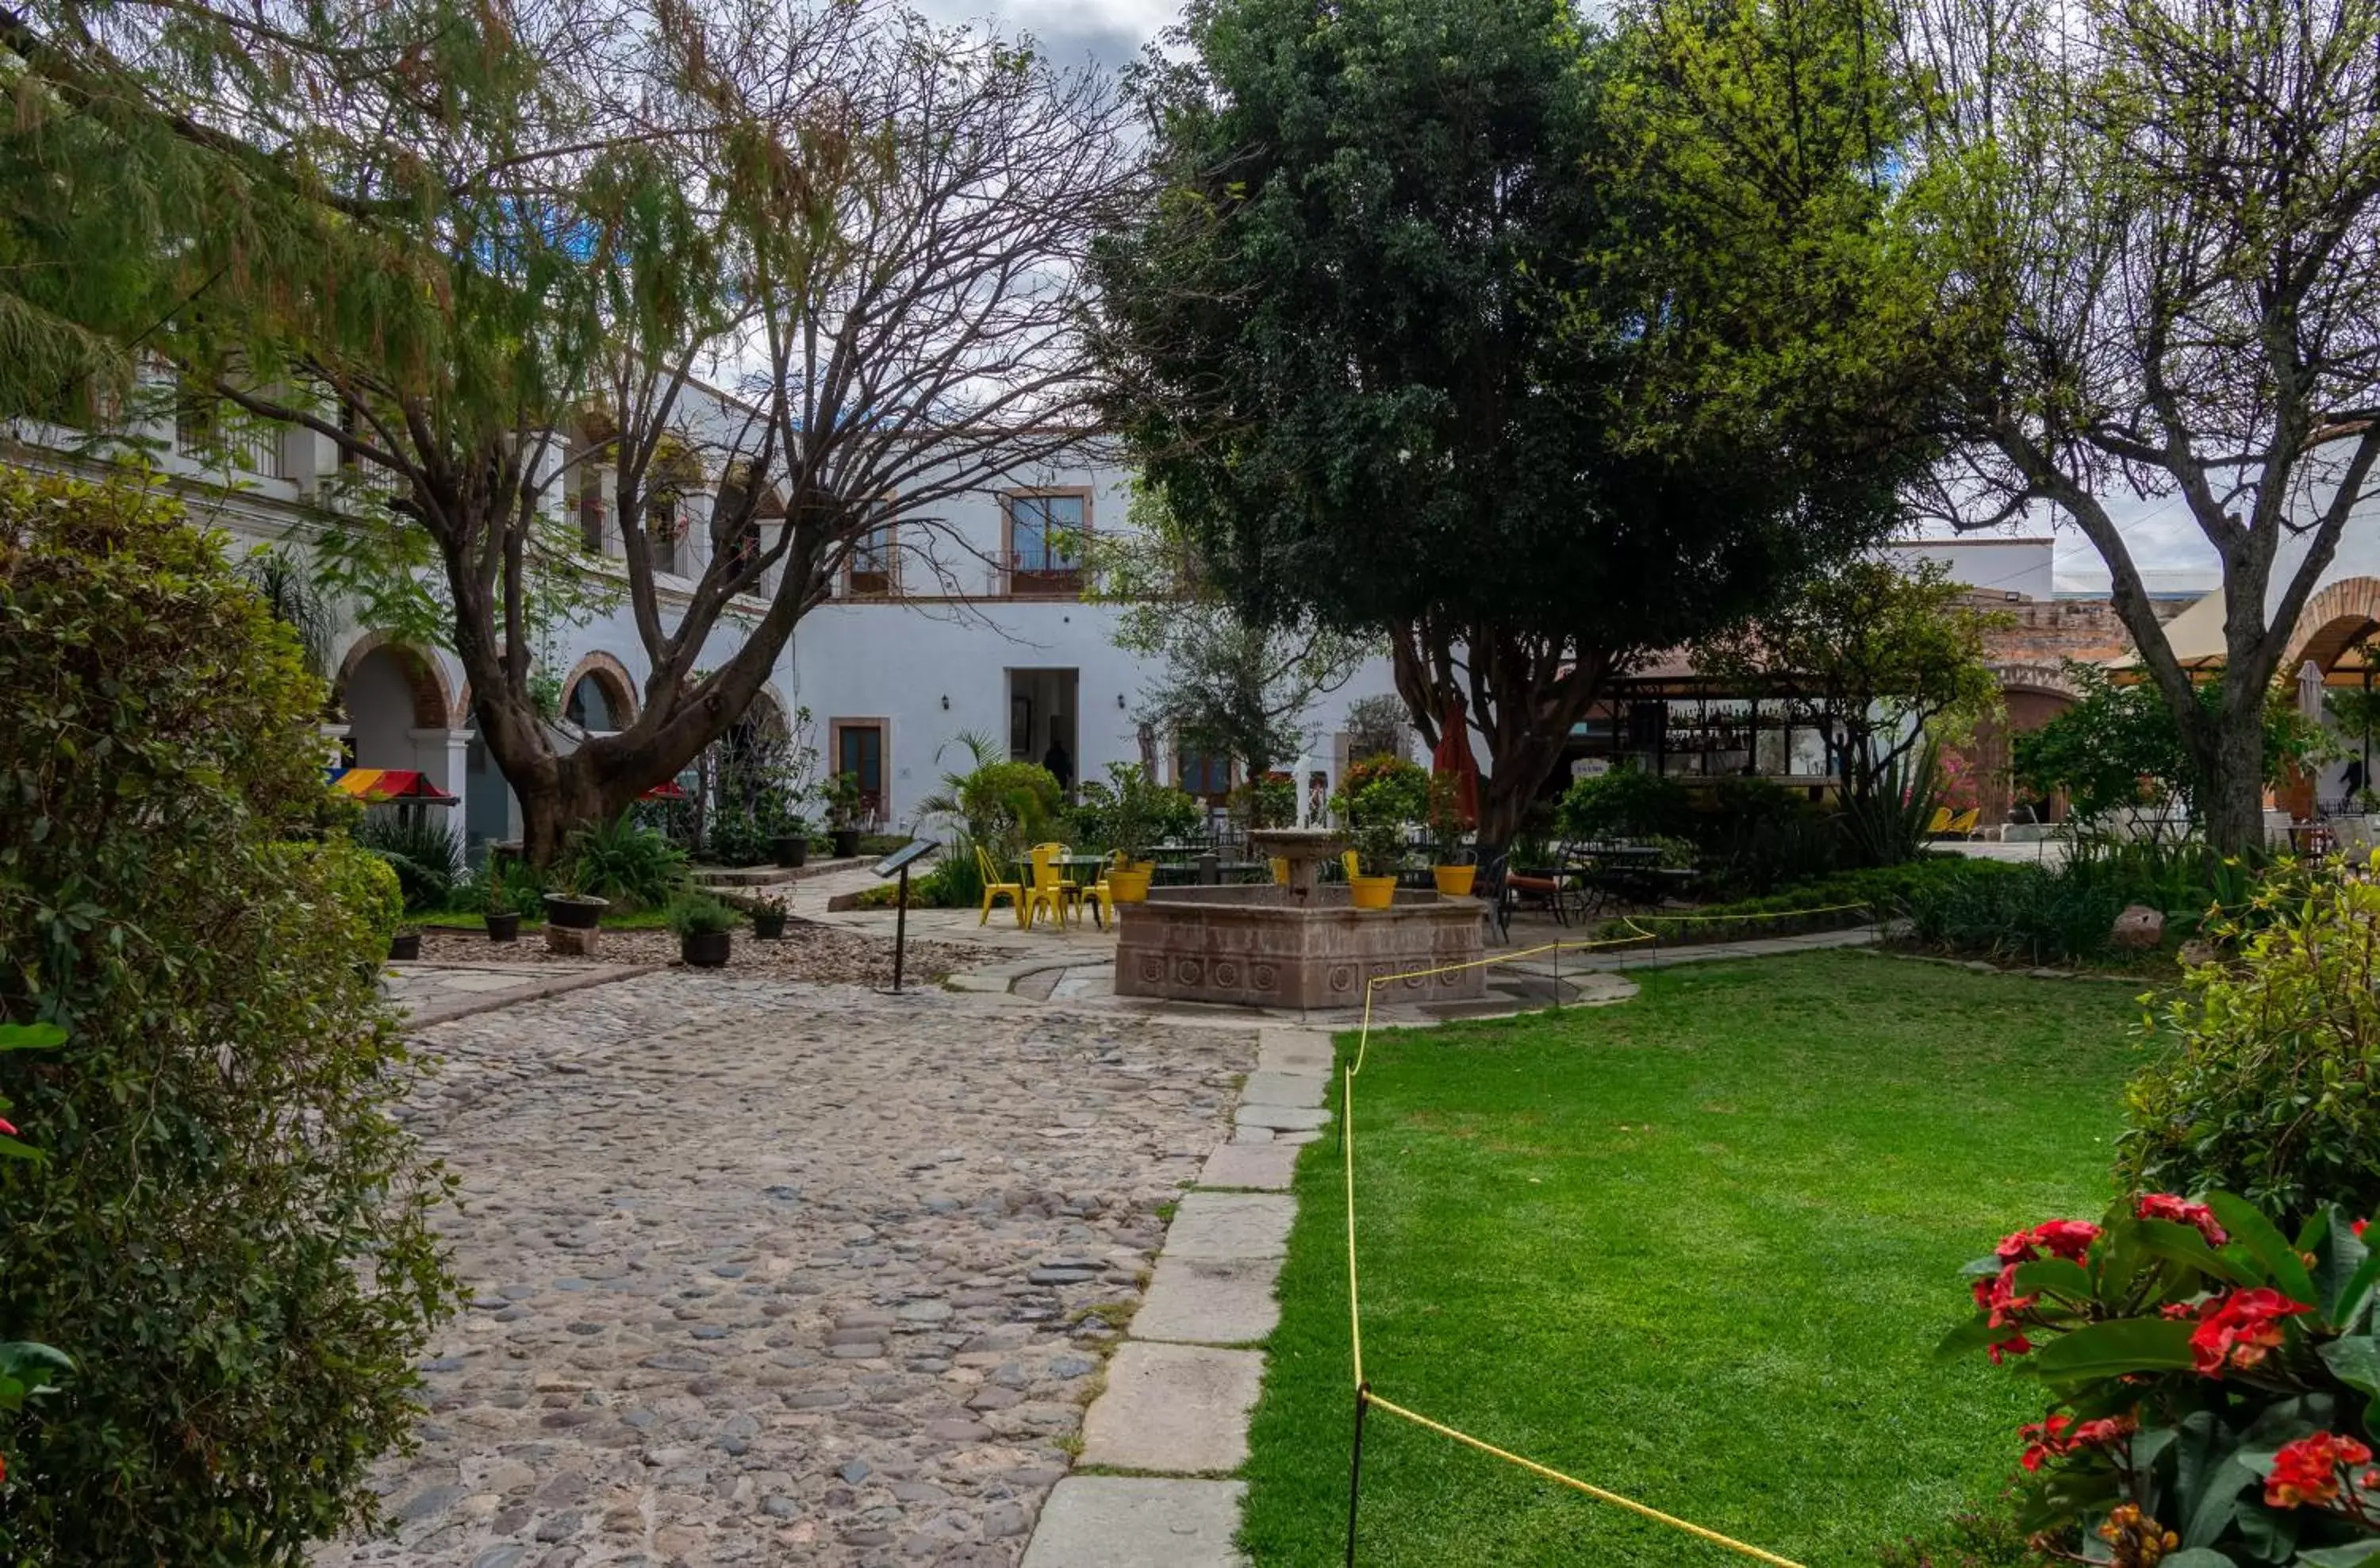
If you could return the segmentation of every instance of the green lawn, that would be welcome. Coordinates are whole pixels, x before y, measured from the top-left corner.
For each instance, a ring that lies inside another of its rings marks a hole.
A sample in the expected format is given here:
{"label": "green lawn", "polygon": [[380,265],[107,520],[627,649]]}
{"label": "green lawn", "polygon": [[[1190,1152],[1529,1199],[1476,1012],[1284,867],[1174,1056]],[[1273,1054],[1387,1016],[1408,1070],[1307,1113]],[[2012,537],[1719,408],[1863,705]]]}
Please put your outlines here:
{"label": "green lawn", "polygon": [[[2021,1381],[1974,1362],[1937,1366],[1931,1346],[1962,1313],[1958,1268],[2021,1222],[2101,1211],[2135,1003],[2122,986],[1987,976],[1854,953],[1639,972],[1643,995],[1619,1006],[1377,1037],[1357,1091],[1357,1188],[1366,1371],[1380,1395],[1558,1468],[1814,1565],[1873,1563],[1878,1542],[1937,1530],[1960,1507],[1993,1497],[2014,1466],[2013,1428],[2038,1414]],[[1297,1172],[1300,1213],[1281,1289],[1284,1309],[1254,1432],[1245,1541],[1260,1568],[1319,1568],[1342,1562],[1351,1398],[1340,1151],[1330,1137],[1309,1146]],[[1367,1442],[1359,1562],[1366,1565],[1666,1564],[1742,1562],[1376,1413]]]}

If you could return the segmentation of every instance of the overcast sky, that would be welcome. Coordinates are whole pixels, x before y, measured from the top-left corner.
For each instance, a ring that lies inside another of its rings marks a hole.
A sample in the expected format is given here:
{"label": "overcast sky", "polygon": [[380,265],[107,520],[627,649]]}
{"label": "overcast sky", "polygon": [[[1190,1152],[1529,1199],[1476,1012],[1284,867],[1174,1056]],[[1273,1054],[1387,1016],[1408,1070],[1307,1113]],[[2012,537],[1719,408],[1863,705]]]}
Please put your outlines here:
{"label": "overcast sky", "polygon": [[[1089,60],[1110,68],[1121,68],[1179,14],[1179,0],[917,0],[926,14],[943,21],[994,19],[1008,32],[1031,32],[1052,60],[1069,65]],[[2146,571],[2214,573],[2215,556],[2178,498],[2143,504],[2127,493],[2106,498],[2123,529],[2139,565]],[[2057,539],[2056,571],[2060,589],[2106,589],[2107,572],[2094,548],[2069,526],[2055,527],[2046,510],[2013,532],[2053,535]]]}

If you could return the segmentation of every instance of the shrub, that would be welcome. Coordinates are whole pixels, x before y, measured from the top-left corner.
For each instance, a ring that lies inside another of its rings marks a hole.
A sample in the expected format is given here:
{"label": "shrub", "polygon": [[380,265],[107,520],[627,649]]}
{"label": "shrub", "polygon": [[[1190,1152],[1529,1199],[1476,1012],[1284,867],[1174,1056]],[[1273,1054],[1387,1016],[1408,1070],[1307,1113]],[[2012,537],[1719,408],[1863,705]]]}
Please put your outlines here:
{"label": "shrub", "polygon": [[616,913],[665,906],[686,881],[686,853],[660,833],[638,826],[625,814],[615,821],[588,825],[573,833],[562,878],[567,888],[580,894],[609,899]]}
{"label": "shrub", "polygon": [[356,844],[391,867],[397,880],[406,914],[416,914],[455,906],[456,891],[465,875],[462,847],[444,820],[432,820],[420,809],[380,808],[367,810],[351,832]]}
{"label": "shrub", "polygon": [[2026,868],[1953,857],[1928,857],[1897,866],[1860,869],[1795,885],[1764,896],[1718,904],[1670,916],[1643,914],[1604,922],[1595,933],[1597,940],[1622,940],[1650,932],[1665,945],[1745,940],[1856,927],[1904,914],[1913,901],[1939,887],[1998,881],[2021,872]]}
{"label": "shrub", "polygon": [[2082,961],[2101,954],[2108,945],[2114,919],[2129,901],[2119,891],[2038,865],[2007,866],[2008,876],[1945,879],[1912,889],[1902,902],[1914,938],[1921,944],[2037,966]]}
{"label": "shrub", "polygon": [[2017,1522],[2065,1560],[2206,1568],[2249,1563],[2297,1563],[2324,1568],[2380,1559],[2380,1472],[2374,1471],[2367,1403],[2380,1389],[2380,1338],[2374,1337],[2373,1305],[2380,1264],[2365,1248],[2351,1209],[2325,1206],[2291,1236],[2246,1199],[2218,1191],[2195,1203],[2167,1192],[2123,1199],[2098,1223],[2054,1220],[2013,1234],[1967,1269],[1975,1312],[1942,1343],[1948,1355],[1984,1353],[2042,1385],[2045,1414],[2014,1435],[2025,1480]]}
{"label": "shrub", "polygon": [[71,1355],[78,1370],[58,1393],[0,1417],[11,1484],[0,1525],[10,1562],[152,1567],[158,1563],[303,1564],[309,1542],[374,1520],[371,1462],[410,1438],[419,1357],[459,1296],[428,1221],[444,1188],[391,1112],[411,1072],[375,982],[400,907],[396,877],[341,834],[308,841],[324,807],[322,685],[305,671],[300,648],[223,561],[222,543],[141,491],[0,471],[0,684],[11,706],[0,731],[0,1011],[64,1025],[68,1039],[54,1051],[0,1053],[0,1088],[49,1158],[0,1162],[0,1325]]}
{"label": "shrub", "polygon": [[2373,987],[2380,969],[2380,884],[2347,877],[2336,863],[2274,876],[2258,890],[2244,911],[2211,922],[2209,935],[2240,942],[2237,963],[2198,965],[2186,971],[2183,991],[2145,1031],[2172,1044],[2127,1090],[2130,1129],[2120,1142],[2120,1174],[2134,1185],[2176,1189],[2219,1185],[2294,1219],[2334,1198],[2369,1214],[2380,1200],[2380,1002]]}
{"label": "shrub", "polygon": [[1667,776],[1633,767],[1625,767],[1576,781],[1562,796],[1556,814],[1562,832],[1573,840],[1605,840],[1682,836],[1691,829],[1693,800],[1684,785]]}
{"label": "shrub", "polygon": [[678,894],[668,906],[665,917],[670,931],[682,938],[735,930],[740,922],[737,911],[715,896],[706,893],[688,892]]}
{"label": "shrub", "polygon": [[1371,799],[1370,814],[1395,821],[1418,822],[1424,820],[1428,810],[1429,773],[1402,756],[1383,754],[1366,757],[1350,764],[1337,795],[1342,803]]}

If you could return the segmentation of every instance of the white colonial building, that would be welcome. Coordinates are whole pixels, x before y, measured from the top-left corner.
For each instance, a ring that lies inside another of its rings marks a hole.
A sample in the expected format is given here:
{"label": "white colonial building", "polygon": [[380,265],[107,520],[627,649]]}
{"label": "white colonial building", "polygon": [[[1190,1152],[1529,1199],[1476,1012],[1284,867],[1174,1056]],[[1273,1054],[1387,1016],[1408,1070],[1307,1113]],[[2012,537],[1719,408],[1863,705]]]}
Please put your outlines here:
{"label": "white colonial building", "polygon": [[[1074,780],[1102,778],[1110,763],[1153,761],[1161,779],[1212,796],[1231,782],[1225,761],[1185,755],[1138,721],[1149,670],[1113,642],[1120,607],[1089,595],[1081,541],[1127,527],[1129,477],[1090,439],[998,486],[938,503],[930,516],[901,517],[855,553],[829,601],[800,621],[751,722],[787,734],[806,712],[822,772],[856,772],[880,825],[907,830],[946,768],[960,765],[963,732],[995,736],[1015,759],[1062,760]],[[509,789],[474,733],[469,694],[457,659],[443,648],[404,641],[382,627],[347,620],[329,650],[335,734],[353,767],[414,770],[460,799],[450,820],[471,845],[516,836],[519,820]],[[310,432],[176,428],[170,421],[140,431],[161,485],[178,495],[196,522],[225,530],[234,554],[277,546],[301,562],[358,501],[332,441]],[[635,713],[650,666],[624,596],[613,610],[553,629],[538,658],[563,676],[565,748],[582,732],[618,728]],[[577,532],[591,571],[621,573],[619,522],[608,514],[606,474],[575,468],[552,492],[556,520]],[[1347,705],[1393,689],[1382,659],[1313,707],[1311,769],[1336,778],[1344,764]],[[694,496],[681,534],[663,545],[663,617],[679,608],[710,552],[707,498]],[[96,473],[95,462],[70,456],[89,439],[71,430],[21,421],[12,431],[18,459]],[[722,661],[741,631],[730,614],[711,639]],[[737,417],[722,397],[713,417]]]}

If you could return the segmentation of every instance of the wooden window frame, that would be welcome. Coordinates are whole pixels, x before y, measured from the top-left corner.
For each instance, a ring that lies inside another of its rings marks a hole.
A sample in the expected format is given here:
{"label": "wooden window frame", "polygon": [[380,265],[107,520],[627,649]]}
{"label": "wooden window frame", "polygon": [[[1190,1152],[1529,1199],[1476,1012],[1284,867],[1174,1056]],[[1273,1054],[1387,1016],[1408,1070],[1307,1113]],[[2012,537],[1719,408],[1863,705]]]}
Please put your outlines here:
{"label": "wooden window frame", "polygon": [[1087,583],[1087,548],[1078,548],[1076,565],[1069,571],[1026,570],[1020,565],[1016,544],[1015,503],[1019,501],[1078,496],[1082,504],[1081,538],[1086,547],[1094,532],[1094,489],[1087,485],[1025,487],[1002,492],[1003,576],[1008,597],[1065,599],[1080,599]]}

